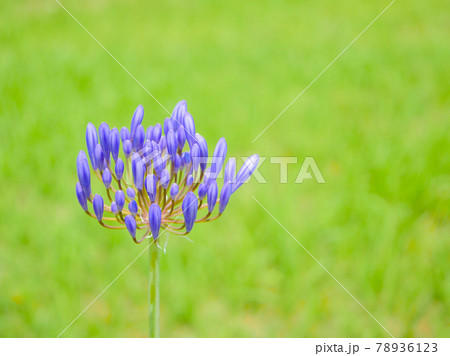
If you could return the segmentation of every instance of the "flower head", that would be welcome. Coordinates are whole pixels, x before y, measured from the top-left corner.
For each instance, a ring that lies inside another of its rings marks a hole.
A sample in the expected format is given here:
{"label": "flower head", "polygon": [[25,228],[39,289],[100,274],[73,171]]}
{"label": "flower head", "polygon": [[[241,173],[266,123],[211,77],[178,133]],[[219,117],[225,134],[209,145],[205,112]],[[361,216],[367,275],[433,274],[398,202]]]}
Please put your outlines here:
{"label": "flower head", "polygon": [[[77,157],[77,175],[76,194],[79,204],[87,214],[96,218],[105,228],[126,229],[137,244],[150,235],[156,241],[163,230],[180,235],[188,234],[196,224],[211,221],[219,217],[224,211],[229,202],[231,196],[252,174],[257,167],[259,156],[254,154],[243,164],[236,176],[236,160],[230,159],[224,169],[224,182],[218,182],[219,174],[223,168],[227,152],[227,144],[225,138],[220,138],[215,146],[211,164],[208,166],[208,147],[206,139],[196,131],[193,117],[187,110],[187,105],[183,100],[176,105],[170,118],[166,118],[163,125],[157,123],[145,129],[143,125],[144,109],[140,104],[132,116],[130,129],[123,127],[120,131],[116,128],[110,129],[107,123],[100,124],[98,132],[92,122],[87,125],[86,136],[87,154],[81,150]],[[91,174],[88,155],[93,172],[103,183],[109,203],[105,203],[101,195],[91,193]],[[138,230],[143,230],[143,236],[139,241],[136,237]],[[93,215],[89,210],[89,203],[92,207]],[[110,220],[117,224],[111,226]],[[122,158],[120,147],[122,142]]]}

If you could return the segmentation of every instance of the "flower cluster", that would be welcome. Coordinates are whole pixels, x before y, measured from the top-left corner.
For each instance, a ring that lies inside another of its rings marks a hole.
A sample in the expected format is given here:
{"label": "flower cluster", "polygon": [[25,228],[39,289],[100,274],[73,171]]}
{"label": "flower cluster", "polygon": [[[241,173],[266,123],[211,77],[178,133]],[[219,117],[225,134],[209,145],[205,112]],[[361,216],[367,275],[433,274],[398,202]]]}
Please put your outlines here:
{"label": "flower cluster", "polygon": [[[221,138],[216,145],[212,157],[208,158],[208,148],[206,140],[196,131],[194,121],[184,100],[176,105],[171,117],[166,118],[163,125],[158,123],[145,129],[143,125],[144,109],[140,104],[132,117],[130,129],[123,127],[120,131],[116,128],[110,129],[107,123],[102,123],[98,129],[90,122],[87,127],[86,138],[88,155],[83,151],[79,152],[77,159],[77,172],[79,180],[76,184],[76,195],[81,206],[88,215],[97,219],[102,226],[113,229],[127,229],[135,243],[139,243],[151,235],[155,241],[162,230],[181,235],[189,234],[195,223],[209,222],[216,219],[222,215],[233,193],[253,174],[260,157],[256,154],[248,158],[236,175],[236,161],[230,158],[224,167],[224,179],[220,190],[217,181],[225,162],[227,151],[226,139]],[[104,185],[110,205],[106,205],[102,196],[91,192],[91,173],[89,161],[95,174]],[[136,237],[138,229],[145,231],[140,239]],[[119,157],[121,142],[124,159]],[[93,215],[89,210],[88,204],[92,205]],[[212,214],[217,206],[217,214]],[[204,211],[203,217],[197,216]]]}

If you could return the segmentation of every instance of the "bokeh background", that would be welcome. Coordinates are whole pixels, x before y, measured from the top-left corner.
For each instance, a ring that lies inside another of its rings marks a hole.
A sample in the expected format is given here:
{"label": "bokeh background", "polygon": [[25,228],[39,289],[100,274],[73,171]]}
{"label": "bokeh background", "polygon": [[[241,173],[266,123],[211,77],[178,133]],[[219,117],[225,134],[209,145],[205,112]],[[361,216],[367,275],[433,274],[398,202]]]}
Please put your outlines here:
{"label": "bokeh background", "polygon": [[[449,337],[449,200],[450,192],[449,129],[449,19],[445,1],[397,1],[255,144],[251,141],[388,5],[389,1],[151,1],[60,1],[165,107],[171,110],[178,100],[186,99],[198,129],[211,143],[225,135],[230,155],[297,156],[300,163],[290,166],[288,184],[279,183],[279,166],[266,163],[260,169],[268,184],[248,183],[233,197],[224,216],[213,223],[196,226],[190,236],[196,243],[172,237],[161,263],[161,336],[174,337],[388,337],[386,332],[252,199],[253,195],[394,335],[406,337]],[[76,154],[85,147],[84,134],[88,121],[98,126],[103,120],[116,127],[128,126],[136,105],[144,104],[146,125],[164,121],[166,113],[54,0],[0,2],[0,170],[0,337],[56,337],[145,247],[133,244],[127,233],[106,231],[81,211],[74,194]],[[68,337],[146,337],[147,331],[148,254],[143,255],[62,335]],[[313,156],[327,184],[308,179],[302,184],[293,184],[305,156]]]}

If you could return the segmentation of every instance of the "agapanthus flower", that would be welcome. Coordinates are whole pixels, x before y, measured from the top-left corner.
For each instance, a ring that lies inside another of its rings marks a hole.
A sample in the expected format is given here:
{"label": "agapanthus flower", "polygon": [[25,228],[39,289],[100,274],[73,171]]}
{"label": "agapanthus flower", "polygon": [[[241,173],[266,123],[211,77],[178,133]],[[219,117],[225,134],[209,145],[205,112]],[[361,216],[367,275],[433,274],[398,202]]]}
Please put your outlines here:
{"label": "agapanthus flower", "polygon": [[[193,117],[187,110],[187,105],[184,100],[176,105],[171,117],[164,120],[163,125],[157,123],[147,128],[143,127],[144,109],[140,104],[133,115],[130,128],[110,128],[107,123],[102,123],[97,131],[92,122],[87,125],[86,135],[87,153],[80,151],[77,158],[77,172],[76,195],[79,203],[87,214],[97,219],[102,226],[114,229],[127,229],[135,243],[139,243],[150,236],[156,241],[163,230],[178,235],[186,235],[194,228],[195,224],[213,221],[222,215],[232,195],[251,176],[258,164],[259,156],[256,154],[248,158],[236,175],[236,161],[230,158],[224,167],[227,151],[227,144],[225,138],[220,138],[215,146],[213,156],[208,161],[208,145],[204,137],[197,132]],[[91,192],[91,168],[106,190],[106,198]],[[224,178],[223,182],[218,179],[223,168]],[[137,237],[139,230],[141,237]]]}

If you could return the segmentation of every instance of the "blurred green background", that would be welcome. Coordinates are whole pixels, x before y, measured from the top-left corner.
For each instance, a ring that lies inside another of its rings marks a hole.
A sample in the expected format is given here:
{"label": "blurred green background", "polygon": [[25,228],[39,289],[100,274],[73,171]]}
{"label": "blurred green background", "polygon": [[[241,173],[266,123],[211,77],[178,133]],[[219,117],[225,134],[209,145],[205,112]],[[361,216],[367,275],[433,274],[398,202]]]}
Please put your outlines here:
{"label": "blurred green background", "polygon": [[[194,244],[173,236],[161,263],[161,336],[174,337],[386,337],[390,336],[252,199],[252,194],[396,337],[449,337],[449,233],[450,162],[449,155],[449,19],[445,1],[398,1],[253,145],[252,140],[386,7],[390,1],[228,1],[60,1],[165,107],[171,110],[178,100],[186,99],[199,131],[212,144],[225,135],[230,155],[299,156],[299,164],[290,166],[288,184],[279,183],[279,166],[265,162],[261,168],[268,184],[247,183],[232,199],[224,217],[212,223],[196,226],[191,234]],[[108,232],[83,213],[74,195],[76,154],[85,147],[85,126],[91,120],[97,127],[103,120],[118,128],[128,125],[136,105],[144,104],[146,125],[164,121],[166,113],[54,0],[0,3],[0,121],[1,204],[0,209],[0,337],[56,337],[146,246],[134,245],[126,232]],[[147,333],[148,254],[144,254],[62,335],[66,337],[145,337]],[[327,184],[309,180],[293,184],[305,156],[313,156]]]}

